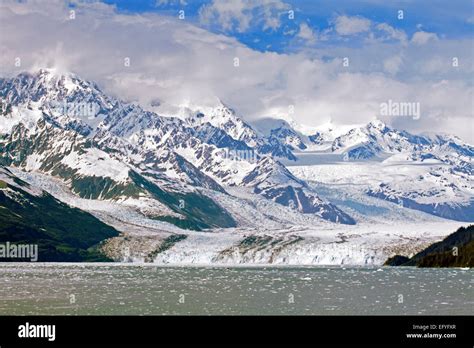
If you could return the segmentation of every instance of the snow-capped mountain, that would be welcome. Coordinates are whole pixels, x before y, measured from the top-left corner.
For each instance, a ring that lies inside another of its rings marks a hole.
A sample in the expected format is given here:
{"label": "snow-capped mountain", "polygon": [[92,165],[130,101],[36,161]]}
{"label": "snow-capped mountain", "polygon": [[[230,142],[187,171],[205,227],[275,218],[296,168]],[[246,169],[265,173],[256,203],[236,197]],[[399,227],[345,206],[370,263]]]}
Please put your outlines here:
{"label": "snow-capped mountain", "polygon": [[[258,185],[266,185],[266,190],[254,189],[255,193],[284,205],[292,207],[303,213],[318,213],[322,218],[343,223],[355,223],[346,214],[320,199],[315,192],[301,186],[282,165],[266,155],[286,146],[279,143],[276,147],[224,105],[206,110],[206,114],[200,112],[183,120],[177,117],[163,117],[133,104],[127,104],[107,96],[93,84],[81,80],[74,75],[57,75],[47,70],[41,70],[36,75],[22,74],[13,79],[1,79],[0,84],[2,102],[12,110],[5,115],[2,133],[6,134],[4,142],[5,154],[17,153],[25,141],[30,144],[19,160],[4,159],[8,165],[20,165],[27,169],[41,170],[61,177],[70,183],[75,192],[88,195],[92,198],[117,198],[124,194],[135,196],[140,194],[136,182],[129,173],[146,176],[160,186],[175,192],[179,190],[192,191],[188,186],[223,191],[222,185],[241,186],[253,186],[243,179],[259,168],[264,168],[268,175]],[[289,176],[285,180],[291,182],[284,187],[295,192],[285,199],[278,198],[276,191],[270,194],[269,187],[281,185],[269,179],[274,171],[279,171],[278,176]],[[96,189],[86,193],[79,190],[78,186],[87,191],[85,183],[90,184],[92,180]],[[59,104],[74,108],[65,110],[51,107]],[[77,106],[83,106],[83,110],[78,114]],[[262,161],[272,166],[261,165]]]}
{"label": "snow-capped mountain", "polygon": [[385,164],[410,163],[414,166],[426,167],[426,171],[413,170],[413,174],[408,180],[394,181],[381,178],[380,183],[377,187],[368,189],[367,194],[401,204],[408,208],[416,209],[447,218],[464,221],[473,221],[474,217],[473,186],[473,170],[471,162],[474,154],[474,148],[460,139],[449,135],[413,135],[405,131],[394,130],[380,121],[374,121],[363,127],[354,129],[346,134],[335,139],[331,147],[332,152],[345,154],[345,160],[374,159],[381,158]]}
{"label": "snow-capped mountain", "polygon": [[[12,128],[12,132],[4,137],[0,143],[1,155],[0,160],[2,164],[21,168],[27,171],[39,171],[62,179],[76,195],[83,198],[122,201],[130,199],[141,199],[152,205],[149,210],[153,212],[152,218],[173,222],[179,226],[191,226],[196,228],[227,227],[236,224],[226,211],[196,188],[171,179],[159,171],[148,170],[145,165],[145,170],[135,167],[133,160],[123,161],[112,152],[95,147],[91,140],[73,131],[60,129],[40,119],[33,130],[26,129],[21,122]],[[214,182],[217,190],[222,190],[218,184]]]}
{"label": "snow-capped mountain", "polygon": [[450,151],[445,147],[450,147],[452,151],[465,156],[473,156],[472,147],[467,144],[461,142],[461,140],[454,137],[438,135],[432,138],[425,136],[413,135],[405,131],[400,131],[392,129],[383,122],[379,120],[371,121],[367,126],[352,129],[348,132],[334,139],[331,145],[331,151],[340,153],[343,152],[348,154],[348,158],[357,159],[359,158],[366,159],[378,156],[383,156],[383,154],[408,153],[415,155],[427,155],[441,152]]}
{"label": "snow-capped mountain", "polygon": [[[287,145],[289,149],[293,151],[296,149],[303,150],[307,148],[306,144],[308,141],[306,140],[304,135],[292,127],[289,122],[285,120],[266,117],[267,118],[262,118],[253,122],[253,125],[261,132],[271,139],[275,139],[283,145]],[[294,126],[295,124],[293,121],[292,123]]]}
{"label": "snow-capped mountain", "polygon": [[322,200],[314,190],[310,189],[306,183],[293,175],[280,163],[274,161],[267,157],[258,163],[258,164],[242,181],[244,185],[252,187],[254,192],[285,206],[292,208],[304,213],[316,214],[322,218],[334,222],[348,224],[355,224],[355,220],[335,206]]}
{"label": "snow-capped mountain", "polygon": [[[294,153],[297,157],[295,163],[285,162],[292,172],[303,178],[325,183],[323,180],[336,181],[347,176],[343,171],[358,169],[357,173],[362,172],[363,177],[357,177],[355,172],[352,181],[355,187],[362,187],[359,182],[364,184],[364,194],[386,200],[410,209],[415,209],[446,218],[463,221],[474,221],[472,158],[474,154],[473,147],[455,136],[443,134],[427,134],[415,135],[405,131],[393,129],[380,120],[375,120],[365,125],[337,125],[330,123],[317,127],[307,127],[299,125],[287,116],[286,120],[261,120],[257,125],[260,129],[264,129],[269,134],[285,130],[284,134],[292,134],[291,139],[298,139],[297,143],[304,143]],[[326,173],[330,173],[331,178],[324,177]],[[323,175],[317,178],[316,173]]]}
{"label": "snow-capped mountain", "polygon": [[[321,133],[319,137],[326,140],[319,143],[316,151],[311,153],[314,165],[328,157],[339,162],[339,170],[349,170],[348,167],[357,168],[357,174],[363,175],[353,179],[354,184],[364,183],[365,194],[398,204],[411,209],[415,209],[446,218],[463,221],[474,221],[473,196],[474,192],[472,159],[474,148],[457,137],[449,135],[414,135],[404,131],[394,130],[378,119],[364,126],[358,126],[332,139],[329,135]],[[341,175],[332,171],[331,174],[336,178]]]}
{"label": "snow-capped mountain", "polygon": [[208,128],[219,129],[232,139],[244,143],[249,148],[254,148],[261,144],[262,140],[255,130],[243,120],[236,115],[235,111],[230,108],[220,101],[217,105],[211,108],[202,108],[198,109],[188,117],[185,120],[191,127],[199,129],[203,126]]}
{"label": "snow-capped mountain", "polygon": [[[457,137],[448,135],[416,135],[392,128],[378,119],[364,125],[338,125],[330,123],[317,127],[302,126],[290,119],[263,119],[249,124],[221,101],[214,105],[189,107],[183,113],[164,116],[105,94],[96,84],[84,80],[73,74],[62,75],[50,70],[42,70],[36,73],[0,79],[0,165],[7,166],[19,176],[55,193],[55,197],[87,209],[100,219],[127,235],[118,244],[130,245],[128,231],[154,231],[183,234],[183,229],[224,231],[222,245],[210,238],[208,248],[216,248],[212,260],[245,260],[250,257],[232,254],[237,250],[248,253],[249,230],[265,235],[256,238],[253,260],[292,260],[293,253],[279,259],[274,253],[284,249],[307,250],[300,246],[310,238],[315,245],[308,249],[318,253],[328,249],[315,244],[319,239],[307,235],[315,226],[327,232],[330,243],[342,243],[347,240],[336,236],[353,227],[361,231],[370,231],[381,223],[396,224],[406,220],[416,223],[430,222],[437,226],[455,221],[474,221],[474,195],[472,159],[474,148]],[[134,244],[138,239],[155,258],[150,246],[158,245],[141,235],[131,238]],[[183,249],[182,254],[161,258],[189,260],[189,250]],[[373,256],[361,252],[355,259],[372,263]],[[336,262],[347,260],[344,251],[338,250]],[[200,238],[187,234],[186,245]],[[318,254],[312,260],[330,260]],[[366,238],[353,231],[352,238]],[[415,239],[417,227],[409,227]],[[397,236],[390,243],[401,243]],[[426,236],[418,240],[425,242],[430,239]],[[264,252],[261,246],[262,239],[265,243]]]}

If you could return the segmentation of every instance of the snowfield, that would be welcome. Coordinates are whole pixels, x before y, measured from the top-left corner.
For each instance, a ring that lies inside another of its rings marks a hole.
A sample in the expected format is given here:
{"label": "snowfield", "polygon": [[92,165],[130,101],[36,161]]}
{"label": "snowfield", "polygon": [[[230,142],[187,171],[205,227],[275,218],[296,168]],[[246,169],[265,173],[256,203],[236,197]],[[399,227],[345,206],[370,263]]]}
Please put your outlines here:
{"label": "snowfield", "polygon": [[337,186],[349,186],[359,188],[361,192],[378,187],[380,183],[384,183],[395,189],[403,196],[409,195],[421,203],[428,203],[457,202],[462,203],[469,202],[474,195],[474,185],[472,176],[450,171],[448,165],[435,160],[421,162],[408,159],[408,155],[400,154],[391,156],[382,161],[346,161],[337,161],[333,155],[319,154],[313,154],[309,156],[302,156],[304,165],[297,163],[286,163],[287,168],[299,179]]}

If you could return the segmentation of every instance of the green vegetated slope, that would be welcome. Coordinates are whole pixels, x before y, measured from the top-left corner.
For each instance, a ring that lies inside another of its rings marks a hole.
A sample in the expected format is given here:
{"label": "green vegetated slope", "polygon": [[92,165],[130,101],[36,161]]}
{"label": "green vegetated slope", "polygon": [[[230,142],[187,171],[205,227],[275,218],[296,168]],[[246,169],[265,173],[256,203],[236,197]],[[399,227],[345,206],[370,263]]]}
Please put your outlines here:
{"label": "green vegetated slope", "polygon": [[384,265],[397,266],[439,267],[474,267],[474,224],[467,227],[461,227],[455,232],[451,234],[441,241],[433,244],[417,254],[410,258],[398,255],[388,259]]}
{"label": "green vegetated slope", "polygon": [[[16,185],[10,185],[6,182],[0,180],[0,243],[23,244],[38,244],[38,261],[108,261],[106,257],[97,250],[97,246],[104,240],[119,235],[118,231],[102,222],[90,214],[79,209],[71,207],[59,201],[44,191],[41,195],[34,195],[27,192],[28,184],[14,177]],[[9,261],[22,261],[17,258]]]}

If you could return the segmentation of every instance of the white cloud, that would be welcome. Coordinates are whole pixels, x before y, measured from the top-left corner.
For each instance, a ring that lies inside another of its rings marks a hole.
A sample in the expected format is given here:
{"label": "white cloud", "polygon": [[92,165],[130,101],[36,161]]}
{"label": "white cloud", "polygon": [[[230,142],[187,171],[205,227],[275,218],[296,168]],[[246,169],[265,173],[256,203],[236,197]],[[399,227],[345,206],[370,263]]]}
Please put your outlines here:
{"label": "white cloud", "polygon": [[157,7],[165,5],[173,5],[178,4],[182,6],[187,6],[188,4],[186,0],[156,0],[156,2],[155,4]]}
{"label": "white cloud", "polygon": [[306,22],[302,22],[299,27],[299,31],[298,32],[297,37],[307,41],[310,43],[314,43],[315,42],[317,37],[315,32],[313,30]]}
{"label": "white cloud", "polygon": [[281,26],[280,16],[292,7],[280,0],[212,0],[212,2],[202,7],[199,11],[200,23],[210,26],[216,25],[225,31],[231,31],[235,30],[242,33],[250,29],[252,24],[257,25],[262,25],[264,30],[270,29],[275,30]]}
{"label": "white cloud", "polygon": [[382,31],[388,34],[388,37],[391,39],[397,40],[405,44],[406,44],[407,40],[407,36],[405,32],[402,30],[396,29],[386,23],[380,23],[375,27],[380,31]]}
{"label": "white cloud", "polygon": [[341,35],[351,35],[369,31],[371,25],[371,21],[365,18],[361,17],[351,17],[343,15],[339,16],[335,19],[335,28],[337,33]]}
{"label": "white cloud", "polygon": [[[338,47],[288,54],[255,51],[227,36],[214,34],[184,21],[155,14],[117,14],[112,6],[78,6],[75,20],[67,20],[68,8],[53,2],[27,5],[20,3],[3,1],[0,7],[0,66],[4,70],[1,75],[16,74],[22,70],[59,66],[96,82],[108,93],[146,105],[155,100],[173,104],[191,103],[196,104],[212,103],[216,96],[234,108],[245,118],[249,119],[286,113],[290,104],[295,106],[294,119],[310,125],[317,125],[332,118],[335,123],[355,123],[368,122],[379,113],[379,104],[388,100],[417,101],[421,103],[422,114],[420,120],[387,120],[410,130],[451,132],[472,140],[472,130],[465,124],[472,121],[472,105],[474,90],[469,79],[473,72],[472,41],[448,42],[441,40],[434,45],[430,40],[421,48],[403,52],[403,63],[392,57],[399,55],[400,43],[375,43],[359,48]],[[422,65],[434,56],[439,56],[446,70],[442,85],[423,74]],[[448,52],[457,52],[461,66],[453,69]],[[344,68],[337,57],[351,56],[350,69]],[[22,65],[20,69],[14,66],[15,57],[21,57]],[[124,67],[124,57],[130,57],[131,67]],[[234,57],[239,57],[240,67],[233,67]],[[411,75],[405,80],[397,80],[401,74]]]}
{"label": "white cloud", "polygon": [[419,31],[414,33],[412,37],[411,42],[417,45],[423,45],[429,42],[430,41],[438,41],[438,36],[434,33],[427,32],[423,31]]}
{"label": "white cloud", "polygon": [[403,62],[403,57],[399,54],[384,60],[383,64],[385,71],[386,71],[391,74],[394,75],[400,71],[400,68]]}

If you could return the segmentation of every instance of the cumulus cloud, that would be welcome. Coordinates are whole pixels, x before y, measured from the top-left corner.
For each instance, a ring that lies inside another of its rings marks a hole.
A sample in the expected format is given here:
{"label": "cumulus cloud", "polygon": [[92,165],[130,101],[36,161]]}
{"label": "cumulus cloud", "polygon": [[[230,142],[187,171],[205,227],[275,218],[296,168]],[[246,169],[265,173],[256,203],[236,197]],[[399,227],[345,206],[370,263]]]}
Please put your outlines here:
{"label": "cumulus cloud", "polygon": [[390,39],[398,40],[404,44],[406,44],[407,40],[407,36],[405,32],[402,30],[396,29],[386,23],[380,23],[376,25],[376,29],[380,31],[385,32],[388,36],[389,40]]}
{"label": "cumulus cloud", "polygon": [[212,2],[202,7],[199,12],[200,22],[207,25],[216,25],[225,31],[231,31],[235,30],[241,33],[250,29],[252,24],[256,25],[261,24],[264,30],[270,29],[275,30],[281,26],[280,16],[292,7],[280,0],[212,0]]}
{"label": "cumulus cloud", "polygon": [[178,4],[182,6],[187,6],[187,4],[188,4],[186,0],[156,0],[156,2],[155,4],[157,7],[167,5],[174,5]]}
{"label": "cumulus cloud", "polygon": [[[290,54],[255,51],[229,36],[214,34],[185,21],[156,14],[118,14],[113,6],[91,3],[76,6],[76,19],[69,19],[69,8],[59,1],[22,3],[3,1],[0,7],[0,65],[3,75],[12,75],[24,70],[33,70],[42,67],[59,67],[64,71],[72,71],[87,79],[94,80],[108,93],[147,106],[158,99],[163,104],[205,105],[214,103],[217,97],[237,110],[240,115],[249,120],[261,117],[286,115],[289,105],[295,105],[295,120],[310,125],[318,125],[331,119],[336,123],[364,123],[378,116],[380,103],[388,101],[421,102],[421,117],[418,121],[395,119],[384,120],[409,130],[424,131],[448,131],[472,140],[472,130],[465,124],[472,121],[472,102],[474,95],[472,84],[466,76],[473,74],[471,41],[453,42],[429,41],[420,49],[408,49],[404,52],[402,62],[388,60],[401,52],[399,44],[374,43],[358,49],[341,47],[318,51],[313,48]],[[428,60],[423,54],[433,57],[439,56],[446,72],[442,79],[426,77],[418,64],[425,64]],[[452,68],[450,57],[440,55],[458,52],[460,67]],[[343,67],[341,57],[351,56],[350,68]],[[21,58],[22,66],[17,68],[14,64],[16,56]],[[130,66],[124,66],[124,58],[130,58]],[[403,80],[397,78],[404,73],[410,76]],[[239,58],[239,67],[234,66],[235,58]]]}
{"label": "cumulus cloud", "polygon": [[365,18],[361,17],[351,17],[343,15],[339,16],[335,20],[335,29],[338,34],[343,35],[351,35],[369,31],[371,25],[371,21]]}
{"label": "cumulus cloud", "polygon": [[302,22],[299,27],[299,31],[298,32],[297,37],[307,41],[311,43],[315,42],[317,37],[315,32],[313,30],[306,22]]}
{"label": "cumulus cloud", "polygon": [[423,45],[429,42],[430,41],[435,41],[439,40],[437,34],[423,31],[419,31],[414,33],[412,37],[411,42],[417,45]]}

